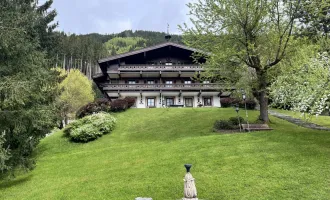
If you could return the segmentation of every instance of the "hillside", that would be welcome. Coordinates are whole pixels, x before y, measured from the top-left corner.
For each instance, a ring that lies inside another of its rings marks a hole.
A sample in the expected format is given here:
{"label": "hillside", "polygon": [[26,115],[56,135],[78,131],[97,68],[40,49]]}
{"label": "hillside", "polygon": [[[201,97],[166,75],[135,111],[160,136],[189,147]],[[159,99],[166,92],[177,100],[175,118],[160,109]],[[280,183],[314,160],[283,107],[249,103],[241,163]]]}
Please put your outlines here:
{"label": "hillside", "polygon": [[[126,200],[141,196],[150,196],[155,200],[178,199],[182,198],[183,190],[183,178],[185,171],[183,164],[193,163],[192,173],[196,180],[197,189],[199,198],[212,200],[227,199],[330,199],[329,187],[330,181],[330,146],[330,133],[305,129],[275,118],[271,118],[271,126],[276,130],[269,132],[255,132],[243,134],[221,134],[212,132],[212,126],[215,120],[221,118],[227,118],[236,114],[233,109],[203,108],[201,109],[132,109],[116,115],[118,122],[116,129],[112,134],[104,136],[98,140],[87,144],[74,144],[66,141],[61,132],[44,139],[38,147],[37,160],[37,166],[35,170],[12,181],[0,181],[0,199],[103,199]],[[257,119],[258,111],[251,111],[249,114],[252,119]]]}

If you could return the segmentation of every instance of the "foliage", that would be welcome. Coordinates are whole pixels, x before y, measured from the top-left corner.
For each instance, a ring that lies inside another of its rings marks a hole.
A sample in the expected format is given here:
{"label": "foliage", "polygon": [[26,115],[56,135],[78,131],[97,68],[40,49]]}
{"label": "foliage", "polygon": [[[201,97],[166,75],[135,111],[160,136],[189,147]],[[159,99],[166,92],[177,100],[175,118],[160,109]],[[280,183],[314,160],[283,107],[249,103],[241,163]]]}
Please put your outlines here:
{"label": "foliage", "polygon": [[313,52],[312,54],[309,47],[301,50],[297,57],[297,62],[292,63],[290,70],[278,77],[277,81],[273,83],[271,87],[270,87],[273,104],[280,105],[284,107],[290,107],[292,110],[311,115],[319,115],[326,110],[329,111],[330,101],[330,74],[329,55],[326,53],[320,53],[313,57]]}
{"label": "foliage", "polygon": [[324,36],[329,34],[330,30],[330,1],[326,0],[303,0],[305,1],[301,1],[301,5],[299,8],[298,17],[301,24],[301,34],[310,38],[315,38],[322,35]]}
{"label": "foliage", "polygon": [[234,127],[232,123],[230,121],[226,120],[217,120],[214,125],[214,129],[217,130],[230,130],[234,129]]}
{"label": "foliage", "polygon": [[57,84],[58,80],[57,72],[51,71],[47,60],[48,54],[46,46],[47,40],[52,36],[51,31],[57,24],[49,25],[54,18],[55,12],[48,9],[53,1],[45,1],[45,3],[38,6],[34,0],[3,0],[0,4],[0,79],[0,134],[4,134],[2,139],[1,150],[5,149],[10,155],[0,157],[1,169],[8,169],[2,172],[12,172],[17,168],[32,169],[34,166],[34,160],[31,156],[35,148],[41,139],[56,125],[58,112],[55,99],[58,94]]}
{"label": "foliage", "polygon": [[126,111],[128,108],[128,102],[126,100],[122,99],[117,99],[111,102],[111,111],[114,112],[119,112]]}
{"label": "foliage", "polygon": [[[102,58],[119,53],[122,53],[140,48],[152,46],[164,42],[165,33],[158,32],[137,30],[137,31],[126,30],[120,33],[114,34],[108,34],[104,35],[96,33],[83,35],[69,34],[62,32],[55,32],[51,42],[56,44],[51,50],[52,54],[50,60],[53,66],[60,67],[67,70],[72,69],[78,69],[89,77],[91,78],[92,74],[97,72],[98,66],[97,61]],[[172,35],[172,42],[182,43],[180,35]],[[111,43],[111,47],[105,45],[110,42]],[[130,44],[125,45],[128,40]],[[122,40],[119,42],[114,42],[114,41]]]}
{"label": "foliage", "polygon": [[97,99],[97,100],[91,103],[89,103],[86,105],[85,105],[78,110],[76,114],[76,117],[79,119],[92,114],[102,112],[110,112],[111,110],[111,102],[107,99]]}
{"label": "foliage", "polygon": [[59,86],[62,91],[60,98],[61,103],[63,106],[63,111],[66,115],[69,113],[76,113],[80,107],[94,100],[94,94],[91,81],[78,70],[70,70],[68,73],[66,78],[61,82]]}
{"label": "foliage", "polygon": [[221,107],[225,108],[230,107],[232,107],[235,103],[234,104],[235,99],[228,97],[226,98],[222,98],[220,99]]}
{"label": "foliage", "polygon": [[67,126],[64,130],[64,135],[70,138],[71,141],[77,142],[81,142],[85,143],[96,139],[104,134],[107,134],[114,130],[116,122],[116,120],[112,115],[105,113],[99,113],[91,115],[90,115],[78,120],[73,122]]}
{"label": "foliage", "polygon": [[136,98],[134,97],[125,97],[124,100],[127,101],[128,104],[128,108],[130,108],[135,105],[136,102]]}
{"label": "foliage", "polygon": [[227,120],[223,120],[225,119],[219,120],[217,120],[214,124],[214,129],[217,130],[228,130],[239,129],[239,125],[242,124],[246,123],[245,119],[242,117],[231,117]]}
{"label": "foliage", "polygon": [[146,39],[145,39],[138,37],[125,37],[127,38],[120,37],[116,37],[110,40],[105,43],[105,46],[107,50],[109,55],[115,55],[124,53],[140,49],[146,47]]}
{"label": "foliage", "polygon": [[227,97],[229,98],[222,98],[220,99],[221,105],[221,107],[227,108],[228,107],[236,106],[237,103],[240,108],[245,108],[245,104],[246,104],[246,108],[251,110],[255,109],[257,102],[255,100],[251,99],[242,100],[234,98],[233,98]]}
{"label": "foliage", "polygon": [[[180,28],[184,33],[184,42],[188,45],[198,49],[202,49],[210,53],[206,55],[199,53],[195,54],[196,60],[202,56],[208,57],[205,67],[210,74],[223,74],[222,80],[232,83],[240,80],[239,76],[242,76],[242,71],[255,73],[251,91],[259,101],[260,107],[260,117],[265,122],[269,121],[268,114],[268,94],[267,87],[270,82],[269,76],[269,71],[280,63],[283,59],[292,56],[297,42],[293,39],[293,34],[295,30],[297,13],[299,9],[299,1],[294,1],[276,0],[272,1],[264,0],[259,1],[255,0],[208,0],[206,1],[199,1],[187,4],[190,10],[191,20],[193,27],[191,28],[186,25]],[[214,73],[215,69],[219,73]]]}
{"label": "foliage", "polygon": [[4,135],[0,135],[0,171],[2,172],[9,169],[9,166],[6,165],[6,163],[10,158],[10,152],[8,147],[4,147],[5,141]]}
{"label": "foliage", "polygon": [[240,117],[230,117],[228,121],[232,124],[232,125],[237,126],[240,124],[242,124],[246,123],[245,119],[244,118],[239,116]]}

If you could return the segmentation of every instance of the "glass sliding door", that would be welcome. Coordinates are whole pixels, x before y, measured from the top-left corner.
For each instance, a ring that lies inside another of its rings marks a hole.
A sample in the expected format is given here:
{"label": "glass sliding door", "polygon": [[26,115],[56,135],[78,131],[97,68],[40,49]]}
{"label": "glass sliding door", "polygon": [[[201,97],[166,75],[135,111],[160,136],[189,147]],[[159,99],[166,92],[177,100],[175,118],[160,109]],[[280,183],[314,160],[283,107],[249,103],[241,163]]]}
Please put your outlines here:
{"label": "glass sliding door", "polygon": [[193,107],[193,98],[185,98],[185,107]]}
{"label": "glass sliding door", "polygon": [[166,98],[166,106],[169,106],[174,105],[174,98]]}
{"label": "glass sliding door", "polygon": [[147,98],[147,107],[155,107],[155,98]]}

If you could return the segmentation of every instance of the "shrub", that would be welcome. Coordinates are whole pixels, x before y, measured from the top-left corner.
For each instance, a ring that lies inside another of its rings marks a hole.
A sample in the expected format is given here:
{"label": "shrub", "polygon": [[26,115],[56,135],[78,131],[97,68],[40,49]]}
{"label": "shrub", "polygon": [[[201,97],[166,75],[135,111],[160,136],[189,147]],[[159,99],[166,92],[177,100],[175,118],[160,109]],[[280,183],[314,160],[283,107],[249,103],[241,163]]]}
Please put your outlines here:
{"label": "shrub", "polygon": [[65,136],[70,138],[71,141],[78,142],[88,142],[96,139],[104,134],[110,133],[110,132],[114,130],[116,122],[115,118],[109,114],[105,113],[100,113],[87,116],[81,119],[75,121],[68,125],[64,130],[64,134]]}
{"label": "shrub", "polygon": [[238,126],[240,122],[242,124],[246,123],[246,122],[243,117],[239,117],[239,120],[238,117],[231,117],[230,119],[229,117],[229,122],[233,125]]}
{"label": "shrub", "polygon": [[125,111],[128,107],[128,102],[126,100],[122,99],[118,99],[114,100],[111,104],[111,112],[118,112]]}
{"label": "shrub", "polygon": [[219,120],[215,122],[214,127],[216,130],[220,130],[222,129],[227,130],[234,129],[233,125],[230,121],[224,120]]}
{"label": "shrub", "polygon": [[76,116],[79,119],[89,115],[91,115],[95,113],[104,112],[110,112],[111,110],[111,103],[109,100],[105,99],[99,99],[82,107],[77,111]]}
{"label": "shrub", "polygon": [[96,127],[91,124],[84,124],[82,126],[72,130],[70,134],[70,139],[75,142],[85,142],[85,143],[93,140],[97,139],[97,138],[102,136],[102,133],[99,131],[98,131],[97,127]]}
{"label": "shrub", "polygon": [[[246,101],[246,105],[247,109],[251,110],[255,109],[256,105],[257,104],[255,100],[251,99],[247,99]],[[243,100],[241,103],[240,101],[240,107],[245,108],[245,104]]]}
{"label": "shrub", "polygon": [[128,105],[128,108],[130,108],[135,105],[136,101],[136,98],[132,97],[125,97],[124,100],[127,101]]}
{"label": "shrub", "polygon": [[228,108],[226,107],[231,107],[234,101],[234,99],[232,98],[221,98],[220,100],[221,104],[221,107]]}

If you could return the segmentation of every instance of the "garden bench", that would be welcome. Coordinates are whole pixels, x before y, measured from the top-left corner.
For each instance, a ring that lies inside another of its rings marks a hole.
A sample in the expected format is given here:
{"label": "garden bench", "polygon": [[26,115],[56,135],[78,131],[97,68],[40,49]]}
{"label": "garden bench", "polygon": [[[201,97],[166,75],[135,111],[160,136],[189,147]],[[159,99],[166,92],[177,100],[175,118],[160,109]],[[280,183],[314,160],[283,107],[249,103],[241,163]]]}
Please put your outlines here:
{"label": "garden bench", "polygon": [[242,124],[241,126],[244,131],[259,131],[274,130],[267,125],[269,124]]}

